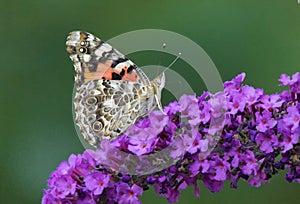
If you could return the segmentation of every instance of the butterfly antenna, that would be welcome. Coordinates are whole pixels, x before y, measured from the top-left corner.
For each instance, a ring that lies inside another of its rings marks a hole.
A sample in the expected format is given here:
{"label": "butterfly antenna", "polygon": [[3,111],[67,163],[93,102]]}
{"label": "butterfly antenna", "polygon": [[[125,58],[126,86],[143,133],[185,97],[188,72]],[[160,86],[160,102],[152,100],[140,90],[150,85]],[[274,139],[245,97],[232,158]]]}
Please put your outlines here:
{"label": "butterfly antenna", "polygon": [[163,54],[165,47],[166,49],[166,43],[163,43],[162,45],[162,49],[159,57],[158,64],[158,65],[162,65],[162,57],[163,59],[162,55],[163,56],[162,52]]}
{"label": "butterfly antenna", "polygon": [[180,57],[181,55],[181,53],[179,52],[176,58],[171,62],[169,66],[164,69],[163,72],[164,72],[170,68]]}

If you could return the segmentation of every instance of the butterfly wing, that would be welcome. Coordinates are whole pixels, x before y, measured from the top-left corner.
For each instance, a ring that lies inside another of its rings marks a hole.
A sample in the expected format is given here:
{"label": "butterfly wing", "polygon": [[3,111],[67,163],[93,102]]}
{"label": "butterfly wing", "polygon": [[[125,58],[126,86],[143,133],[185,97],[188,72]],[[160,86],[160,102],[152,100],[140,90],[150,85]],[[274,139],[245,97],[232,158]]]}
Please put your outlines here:
{"label": "butterfly wing", "polygon": [[67,48],[67,52],[69,53],[70,57],[74,63],[75,71],[75,81],[78,86],[91,80],[99,79],[114,80],[122,80],[136,82],[143,84],[150,87],[150,82],[144,72],[136,66],[133,62],[129,60],[122,54],[111,46],[90,33],[79,31],[74,31],[68,35],[66,44]]}
{"label": "butterfly wing", "polygon": [[75,71],[75,87],[74,103],[75,123],[79,128],[85,140],[95,147],[102,138],[112,139],[124,132],[129,126],[135,122],[137,118],[144,115],[155,106],[155,97],[153,85],[149,80],[142,70],[118,51],[109,45],[93,35],[89,33],[78,31],[70,33],[67,39],[67,51],[74,63]]}
{"label": "butterfly wing", "polygon": [[147,113],[148,102],[147,98],[148,94],[146,91],[141,93],[141,84],[136,82],[116,80],[93,80],[86,83],[79,88],[75,94],[74,100],[75,118],[75,122],[78,126],[86,141],[95,146],[100,142],[102,138],[113,139],[125,131],[130,125],[134,123],[137,118]]}

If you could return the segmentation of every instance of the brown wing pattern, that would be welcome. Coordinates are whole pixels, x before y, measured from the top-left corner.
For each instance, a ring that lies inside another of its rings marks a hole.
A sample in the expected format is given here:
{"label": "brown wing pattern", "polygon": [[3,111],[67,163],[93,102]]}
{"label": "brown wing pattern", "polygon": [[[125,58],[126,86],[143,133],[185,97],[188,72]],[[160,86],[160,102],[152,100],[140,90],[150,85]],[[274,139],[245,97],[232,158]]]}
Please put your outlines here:
{"label": "brown wing pattern", "polygon": [[132,61],[128,60],[125,56],[108,44],[91,34],[86,32],[79,31],[75,31],[70,33],[67,39],[66,46],[67,44],[67,51],[74,63],[75,69],[75,79],[77,84],[80,85],[91,80],[99,79],[116,80],[120,80],[131,81],[141,83],[150,86],[150,83],[148,79],[141,69],[138,68]]}
{"label": "brown wing pattern", "polygon": [[75,122],[79,128],[85,140],[96,147],[102,138],[113,139],[122,133],[132,124],[136,121],[136,119],[146,114],[149,106],[147,102],[155,100],[146,97],[150,96],[146,87],[142,88],[139,83],[129,81],[111,80],[92,80],[80,87],[75,94],[74,100]]}

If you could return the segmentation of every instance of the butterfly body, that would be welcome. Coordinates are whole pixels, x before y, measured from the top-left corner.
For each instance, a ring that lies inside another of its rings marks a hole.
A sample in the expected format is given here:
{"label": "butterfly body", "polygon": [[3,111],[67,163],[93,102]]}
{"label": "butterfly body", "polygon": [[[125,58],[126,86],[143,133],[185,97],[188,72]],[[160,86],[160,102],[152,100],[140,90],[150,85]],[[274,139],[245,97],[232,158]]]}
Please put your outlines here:
{"label": "butterfly body", "polygon": [[151,82],[144,72],[117,50],[93,35],[89,33],[80,31],[74,31],[69,34],[66,44],[68,53],[74,63],[75,73],[75,82],[74,86],[75,92],[73,100],[75,118],[75,122],[86,141],[93,146],[97,146],[102,138],[113,139],[122,133],[139,118],[143,116],[153,109],[158,105],[161,109],[160,96],[165,83],[164,74],[160,75]]}

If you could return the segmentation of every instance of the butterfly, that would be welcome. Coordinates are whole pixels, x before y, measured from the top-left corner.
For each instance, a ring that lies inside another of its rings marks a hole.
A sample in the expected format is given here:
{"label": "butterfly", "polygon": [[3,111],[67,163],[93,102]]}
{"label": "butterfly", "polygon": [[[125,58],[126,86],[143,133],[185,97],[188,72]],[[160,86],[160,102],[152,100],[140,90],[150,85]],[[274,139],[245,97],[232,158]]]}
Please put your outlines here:
{"label": "butterfly", "polygon": [[68,34],[66,45],[66,49],[70,57],[74,64],[75,73],[73,103],[74,119],[75,124],[79,129],[84,139],[92,146],[97,147],[103,138],[112,140],[124,132],[141,117],[145,116],[148,112],[152,110],[157,106],[162,110],[161,99],[161,92],[165,85],[165,77],[164,72],[151,81],[149,79],[144,72],[117,50],[92,34],[81,31],[74,31]]}

